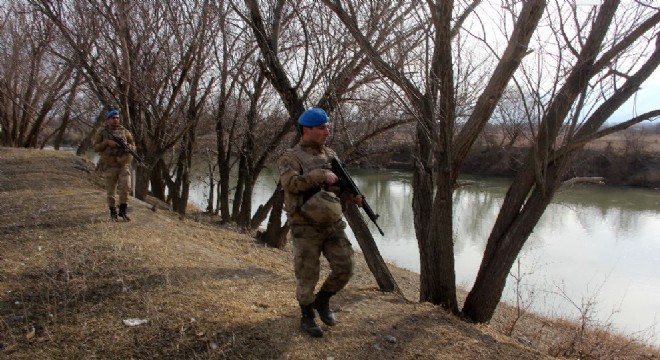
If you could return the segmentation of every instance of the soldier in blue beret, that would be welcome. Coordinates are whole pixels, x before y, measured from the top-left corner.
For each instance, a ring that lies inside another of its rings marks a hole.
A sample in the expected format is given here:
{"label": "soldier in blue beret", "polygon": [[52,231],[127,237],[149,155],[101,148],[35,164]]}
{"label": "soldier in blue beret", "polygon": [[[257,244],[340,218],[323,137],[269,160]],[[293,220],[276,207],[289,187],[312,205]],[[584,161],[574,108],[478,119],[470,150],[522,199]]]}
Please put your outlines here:
{"label": "soldier in blue beret", "polygon": [[[313,337],[323,337],[323,331],[315,321],[315,309],[324,325],[333,326],[337,323],[329,304],[330,298],[346,286],[353,274],[353,250],[344,230],[347,224],[342,217],[347,202],[352,201],[361,207],[363,196],[354,196],[346,191],[341,191],[338,185],[338,178],[331,170],[330,160],[337,154],[325,144],[330,133],[329,118],[322,108],[311,108],[301,114],[297,122],[302,135],[300,142],[281,156],[278,162],[281,183],[285,194],[285,209],[287,213],[294,254],[294,265],[296,280],[296,296],[302,312],[301,329]],[[320,275],[320,254],[325,256],[330,265],[331,271],[317,294],[313,294]]]}
{"label": "soldier in blue beret", "polygon": [[[132,155],[115,140],[119,139],[134,152],[135,150],[135,143],[132,135],[129,130],[122,126],[120,122],[120,112],[117,110],[112,110],[107,112],[105,116],[106,122],[105,126],[97,132],[94,141],[94,151],[99,153],[103,174],[106,182],[107,200],[110,212],[111,220],[117,221],[120,216],[124,221],[130,221],[127,210],[128,197],[131,190],[131,177],[130,166],[132,159]],[[119,207],[117,210],[117,196],[119,199]]]}

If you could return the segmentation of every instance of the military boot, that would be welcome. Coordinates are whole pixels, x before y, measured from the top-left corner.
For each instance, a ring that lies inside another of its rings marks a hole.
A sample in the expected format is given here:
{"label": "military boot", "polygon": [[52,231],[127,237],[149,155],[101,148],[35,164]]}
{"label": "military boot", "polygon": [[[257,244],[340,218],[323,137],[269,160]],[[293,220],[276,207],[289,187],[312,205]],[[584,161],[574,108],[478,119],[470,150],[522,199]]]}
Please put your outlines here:
{"label": "military boot", "polygon": [[127,204],[120,204],[119,208],[119,212],[118,215],[124,219],[126,222],[131,221],[130,217],[127,214]]}
{"label": "military boot", "polygon": [[316,296],[316,298],[312,305],[318,311],[321,321],[328,326],[332,326],[336,325],[336,319],[332,310],[330,309],[329,302],[330,297],[334,295],[335,293],[321,290]]}
{"label": "military boot", "polygon": [[323,337],[323,331],[316,323],[314,319],[315,315],[312,305],[309,305],[300,305],[302,314],[301,322],[301,326],[302,330],[308,334],[313,337]]}
{"label": "military boot", "polygon": [[111,219],[112,221],[116,221],[118,220],[118,216],[116,207],[112,206],[109,207]]}

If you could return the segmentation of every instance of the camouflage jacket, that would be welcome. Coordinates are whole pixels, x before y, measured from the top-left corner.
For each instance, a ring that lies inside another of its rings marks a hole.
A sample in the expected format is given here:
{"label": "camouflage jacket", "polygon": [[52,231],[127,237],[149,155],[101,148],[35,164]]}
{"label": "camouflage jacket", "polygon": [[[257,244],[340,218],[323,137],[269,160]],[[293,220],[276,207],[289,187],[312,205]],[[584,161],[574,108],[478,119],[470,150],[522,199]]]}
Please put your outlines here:
{"label": "camouflage jacket", "polygon": [[337,155],[333,150],[328,147],[302,141],[292,148],[287,150],[278,160],[278,164],[280,179],[284,192],[284,209],[288,214],[290,223],[295,224],[308,223],[309,221],[302,216],[300,212],[300,208],[307,199],[322,188],[333,192],[338,195],[341,195],[343,205],[346,200],[346,194],[340,194],[340,190],[338,186],[331,186],[328,188],[325,184],[326,172],[331,172],[330,160]]}
{"label": "camouflage jacket", "polygon": [[132,134],[127,129],[120,125],[116,127],[103,127],[95,135],[93,148],[95,152],[99,153],[101,163],[107,167],[119,167],[128,165],[131,163],[132,157],[129,153],[120,148],[113,148],[108,145],[106,140],[112,140],[111,136],[106,131],[110,131],[116,136],[122,139],[127,144],[135,149],[135,143]]}

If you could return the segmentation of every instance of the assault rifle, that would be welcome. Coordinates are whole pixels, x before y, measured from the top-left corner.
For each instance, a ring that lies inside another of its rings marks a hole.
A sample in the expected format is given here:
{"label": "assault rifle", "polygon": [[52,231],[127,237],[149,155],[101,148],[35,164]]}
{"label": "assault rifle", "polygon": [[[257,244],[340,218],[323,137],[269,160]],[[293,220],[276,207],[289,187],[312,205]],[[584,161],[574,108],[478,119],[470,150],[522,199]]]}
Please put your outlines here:
{"label": "assault rifle", "polygon": [[[362,194],[347,171],[343,165],[338,159],[333,157],[331,160],[331,164],[332,170],[339,179],[342,187],[350,192],[355,196],[362,195]],[[370,219],[375,225],[379,231],[384,237],[384,232],[379,226],[376,221],[379,215],[374,213],[374,212],[363,196],[362,207]]]}
{"label": "assault rifle", "polygon": [[136,154],[124,140],[114,134],[106,128],[104,130],[112,139],[114,141],[121,147],[121,149],[127,152],[132,155],[135,160],[142,166],[146,166],[146,165],[142,159]]}

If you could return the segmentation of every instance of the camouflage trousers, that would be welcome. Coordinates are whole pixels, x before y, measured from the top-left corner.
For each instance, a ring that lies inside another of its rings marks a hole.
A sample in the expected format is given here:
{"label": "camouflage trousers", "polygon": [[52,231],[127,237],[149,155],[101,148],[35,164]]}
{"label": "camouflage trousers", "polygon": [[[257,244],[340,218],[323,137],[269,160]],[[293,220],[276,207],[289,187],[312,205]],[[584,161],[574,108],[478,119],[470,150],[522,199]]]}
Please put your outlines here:
{"label": "camouflage trousers", "polygon": [[336,293],[344,288],[352,276],[354,267],[353,258],[354,251],[344,231],[346,224],[342,219],[338,222],[329,226],[299,225],[291,225],[291,231],[294,260],[294,267],[296,279],[296,297],[300,305],[310,305],[315,299],[314,291],[320,275],[320,255],[323,254],[329,263],[331,271],[320,290]]}
{"label": "camouflage trousers", "polygon": [[119,198],[119,204],[126,204],[128,200],[128,196],[131,190],[131,177],[130,168],[127,164],[126,166],[116,167],[106,167],[104,170],[104,177],[106,182],[107,200],[109,207],[115,207],[117,203],[117,194]]}

